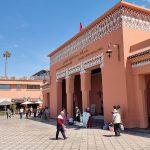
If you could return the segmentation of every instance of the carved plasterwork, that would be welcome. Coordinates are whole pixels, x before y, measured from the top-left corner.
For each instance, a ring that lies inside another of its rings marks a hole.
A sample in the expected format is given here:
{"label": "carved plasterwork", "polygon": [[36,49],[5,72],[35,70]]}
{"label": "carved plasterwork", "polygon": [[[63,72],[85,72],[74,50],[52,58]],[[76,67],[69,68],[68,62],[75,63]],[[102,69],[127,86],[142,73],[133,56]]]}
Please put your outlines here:
{"label": "carved plasterwork", "polygon": [[50,57],[51,63],[51,65],[71,55],[75,52],[83,48],[97,40],[101,38],[115,30],[123,26],[134,29],[142,30],[145,31],[150,32],[150,15],[145,13],[141,11],[132,10],[131,8],[128,8],[124,6],[122,6],[101,20],[99,20],[99,23],[98,23],[75,40],[60,50],[55,54]]}
{"label": "carved plasterwork", "polygon": [[57,72],[56,74],[56,78],[57,80],[63,78],[65,78],[73,74],[78,73],[85,73],[86,71],[86,69],[88,69],[94,66],[103,64],[103,59],[104,61],[103,56],[104,58],[103,54],[103,53],[99,55],[89,59],[85,61],[73,66],[69,68],[67,68],[63,70]]}
{"label": "carved plasterwork", "polygon": [[146,65],[150,64],[150,58],[142,60],[132,63],[131,65],[133,69],[134,68]]}

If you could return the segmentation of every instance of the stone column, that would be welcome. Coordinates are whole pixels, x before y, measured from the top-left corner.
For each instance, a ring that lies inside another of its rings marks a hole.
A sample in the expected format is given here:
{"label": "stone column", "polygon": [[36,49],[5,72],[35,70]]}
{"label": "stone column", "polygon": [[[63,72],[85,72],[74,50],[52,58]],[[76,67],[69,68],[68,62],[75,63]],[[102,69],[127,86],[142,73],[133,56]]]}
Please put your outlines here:
{"label": "stone column", "polygon": [[66,78],[66,88],[67,102],[67,111],[69,115],[69,117],[73,117],[73,108],[74,110],[73,105],[73,101],[74,87],[74,77],[68,76]]}
{"label": "stone column", "polygon": [[137,103],[137,110],[139,121],[139,126],[142,128],[147,128],[148,126],[148,116],[146,102],[145,89],[146,91],[145,79],[144,75],[136,75],[134,76],[135,86],[135,93],[136,97],[135,99],[135,103]]}
{"label": "stone column", "polygon": [[[60,113],[62,109],[62,80],[58,80],[56,81],[57,85],[56,83],[57,88],[56,86],[57,94],[57,115],[60,114]],[[52,104],[51,103],[51,105],[52,105]]]}
{"label": "stone column", "polygon": [[82,108],[84,112],[85,108],[90,107],[90,98],[91,84],[91,72],[89,71],[84,71],[80,73],[81,77],[81,84],[82,98]]}

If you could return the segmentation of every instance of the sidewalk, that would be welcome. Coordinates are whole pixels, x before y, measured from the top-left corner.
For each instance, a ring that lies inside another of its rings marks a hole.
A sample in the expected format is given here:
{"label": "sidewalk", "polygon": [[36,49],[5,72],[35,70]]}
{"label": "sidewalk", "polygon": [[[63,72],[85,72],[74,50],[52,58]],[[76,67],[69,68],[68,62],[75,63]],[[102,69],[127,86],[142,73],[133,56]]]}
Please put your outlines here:
{"label": "sidewalk", "polygon": [[34,119],[25,119],[25,115],[23,119],[19,119],[18,115],[12,118],[7,120],[6,116],[2,117],[0,115],[0,150],[150,150],[150,134],[140,133],[136,133],[136,134],[132,132],[122,133],[123,134],[119,137],[115,137],[113,132],[95,128],[96,129],[90,129],[76,128],[75,126],[71,126],[67,129],[66,134],[68,138],[67,141],[63,139],[61,133],[59,136],[59,140],[55,140],[56,128],[56,120],[51,118],[49,122],[41,122],[38,118]]}

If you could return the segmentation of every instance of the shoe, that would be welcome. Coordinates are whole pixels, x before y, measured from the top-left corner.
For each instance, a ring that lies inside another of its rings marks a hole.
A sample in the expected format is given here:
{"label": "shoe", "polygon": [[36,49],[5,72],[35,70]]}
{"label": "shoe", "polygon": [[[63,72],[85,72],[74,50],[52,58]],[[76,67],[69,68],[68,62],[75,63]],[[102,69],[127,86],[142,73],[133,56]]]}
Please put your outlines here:
{"label": "shoe", "polygon": [[65,137],[64,140],[68,138],[66,137]]}

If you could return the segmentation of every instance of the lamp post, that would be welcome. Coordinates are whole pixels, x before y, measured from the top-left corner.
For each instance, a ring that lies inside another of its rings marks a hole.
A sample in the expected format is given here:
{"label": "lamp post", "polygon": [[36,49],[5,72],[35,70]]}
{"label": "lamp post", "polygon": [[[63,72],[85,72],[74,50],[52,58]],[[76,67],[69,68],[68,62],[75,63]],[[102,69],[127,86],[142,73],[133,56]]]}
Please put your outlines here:
{"label": "lamp post", "polygon": [[110,59],[111,55],[112,57],[112,52],[113,52],[111,48],[112,47],[116,48],[116,49],[118,53],[118,61],[120,61],[120,53],[119,44],[115,44],[110,42],[108,45],[108,51],[107,49],[106,53]]}

